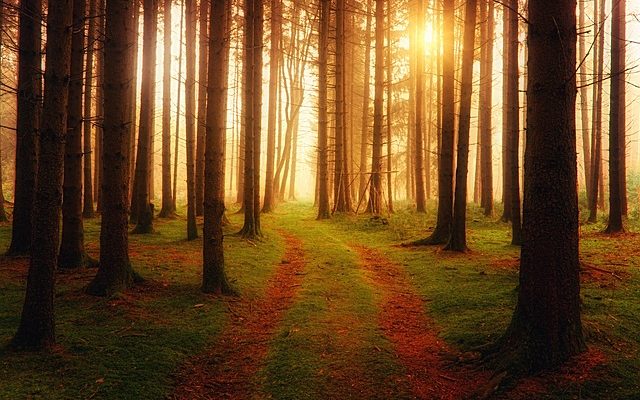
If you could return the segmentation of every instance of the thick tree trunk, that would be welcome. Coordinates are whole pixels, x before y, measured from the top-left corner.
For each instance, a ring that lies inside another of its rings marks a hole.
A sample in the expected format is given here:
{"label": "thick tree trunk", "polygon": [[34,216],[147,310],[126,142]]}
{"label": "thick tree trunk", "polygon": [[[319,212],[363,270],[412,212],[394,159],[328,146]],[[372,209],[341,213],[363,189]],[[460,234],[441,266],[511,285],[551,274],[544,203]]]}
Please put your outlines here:
{"label": "thick tree trunk", "polygon": [[384,89],[384,38],[385,34],[384,27],[384,0],[375,0],[375,19],[376,23],[375,34],[375,56],[374,97],[374,115],[373,138],[370,190],[367,211],[377,215],[381,213],[381,204],[383,199],[382,192],[381,172],[382,172],[383,119]]}
{"label": "thick tree trunk", "polygon": [[625,126],[620,124],[626,120],[620,115],[624,113],[623,97],[625,75],[623,70],[624,64],[621,55],[622,49],[625,45],[622,39],[623,35],[622,30],[624,26],[621,21],[625,18],[625,0],[620,0],[612,5],[611,67],[610,111],[609,126],[609,221],[605,232],[610,233],[624,232],[622,217],[623,211],[622,197],[626,195],[622,186],[624,170],[624,137]]}
{"label": "thick tree trunk", "polygon": [[93,181],[94,197],[97,203],[96,210],[99,214],[102,209],[102,201],[101,197],[102,191],[102,170],[103,136],[104,114],[104,85],[105,77],[104,64],[105,66],[104,44],[106,40],[105,35],[105,0],[98,0],[98,34],[98,47],[96,57],[96,71],[97,75],[96,90],[96,123],[94,153],[94,183]]}
{"label": "thick tree trunk", "polygon": [[98,296],[106,296],[130,287],[135,281],[141,279],[134,272],[129,261],[128,248],[128,200],[130,137],[129,126],[132,122],[131,106],[132,92],[136,89],[132,87],[133,44],[137,29],[133,24],[134,4],[129,0],[107,0],[106,15],[105,66],[105,113],[104,130],[103,207],[100,237],[101,254],[98,273],[88,287],[87,293]]}
{"label": "thick tree trunk", "polygon": [[222,227],[225,207],[224,200],[224,154],[226,127],[227,67],[229,60],[229,43],[227,10],[231,5],[229,0],[211,1],[209,37],[209,61],[207,99],[207,119],[205,141],[205,185],[203,259],[203,281],[201,290],[206,293],[230,294],[234,293],[226,277],[224,266],[223,233]]}
{"label": "thick tree trunk", "polygon": [[576,189],[577,177],[575,117],[576,83],[575,73],[576,61],[576,0],[562,0],[551,2],[539,0],[529,0],[529,38],[528,87],[537,89],[528,91],[527,144],[525,162],[525,181],[523,243],[521,254],[520,279],[517,304],[511,324],[501,342],[504,367],[527,373],[555,367],[585,349],[580,316],[579,248],[578,205]]}
{"label": "thick tree trunk", "polygon": [[[3,169],[1,163],[2,158],[2,154],[1,150],[2,146],[1,134],[0,135],[0,222],[7,222],[8,220],[4,205],[5,205],[5,200],[3,188]],[[3,59],[4,43],[4,20],[5,22],[4,13],[4,7],[0,5],[0,84],[2,83],[2,79],[3,67],[1,61]],[[0,103],[0,119],[1,119],[3,108]],[[2,124],[0,120],[0,122],[0,127]],[[0,132],[1,133],[1,127]]]}
{"label": "thick tree trunk", "polygon": [[626,0],[620,0],[618,5],[621,9],[620,14],[620,20],[619,33],[617,36],[620,43],[619,52],[619,72],[618,76],[619,82],[619,109],[618,113],[619,123],[619,135],[618,140],[619,150],[618,154],[619,158],[619,180],[620,206],[622,215],[627,216],[628,212],[626,168],[627,163],[626,136],[626,78],[627,74],[626,67],[626,48],[627,44],[626,37]]}
{"label": "thick tree trunk", "polygon": [[82,215],[83,151],[82,137],[83,119],[83,96],[84,38],[85,8],[86,0],[73,0],[73,26],[71,60],[68,95],[68,117],[66,125],[67,130],[65,147],[62,215],[62,234],[58,260],[58,267],[71,269],[85,266],[89,260],[84,249],[84,231]]}
{"label": "thick tree trunk", "polygon": [[261,236],[260,215],[260,155],[261,133],[262,77],[263,12],[263,2],[256,0],[244,0],[245,21],[244,26],[244,50],[245,54],[243,66],[244,76],[244,97],[243,112],[245,121],[244,196],[244,223],[241,233],[243,237],[251,239]]}
{"label": "thick tree trunk", "polygon": [[135,173],[136,197],[132,200],[136,202],[137,215],[136,225],[132,233],[137,234],[146,234],[153,232],[153,212],[150,201],[150,165],[151,143],[153,138],[155,106],[155,95],[153,90],[155,78],[157,34],[157,0],[144,0],[143,62],[140,115],[139,132]]}
{"label": "thick tree trunk", "polygon": [[171,51],[172,43],[172,15],[171,17],[172,4],[172,0],[164,0],[164,43],[163,66],[163,87],[162,110],[162,206],[158,217],[166,218],[172,217],[175,212],[171,181],[171,77],[171,62],[172,56]]}
{"label": "thick tree trunk", "polygon": [[274,186],[275,149],[278,98],[279,94],[278,88],[279,84],[278,76],[280,65],[280,39],[282,27],[282,5],[281,0],[271,0],[271,20],[270,24],[271,28],[270,65],[269,95],[268,112],[267,143],[267,155],[264,202],[262,211],[266,213],[271,212],[274,207],[274,194],[273,192]]}
{"label": "thick tree trunk", "polygon": [[95,42],[97,38],[96,29],[97,31],[97,0],[89,0],[89,24],[87,36],[87,51],[85,71],[84,108],[83,150],[84,154],[83,163],[83,177],[84,185],[83,208],[83,218],[92,218],[95,216],[94,209],[93,184],[92,177],[93,173],[92,160],[92,129],[94,122],[92,111],[93,98],[94,68]]}
{"label": "thick tree trunk", "polygon": [[38,245],[32,247],[25,300],[19,328],[11,343],[17,348],[34,350],[49,349],[55,344],[54,309],[54,298],[55,272],[58,250],[63,177],[64,151],[64,140],[66,131],[68,92],[71,57],[72,16],[73,0],[60,0],[49,4],[47,22],[47,52],[45,78],[44,101],[42,112],[41,132],[39,138],[39,163],[35,199],[33,207],[34,226],[32,240]]}
{"label": "thick tree trunk", "polygon": [[[422,213],[426,212],[425,192],[424,183],[423,148],[424,126],[424,87],[424,61],[425,57],[424,42],[420,37],[415,41],[417,50],[416,61],[415,81],[416,85],[415,106],[415,137],[414,142],[415,146],[414,157],[414,161],[416,201],[416,211]],[[418,34],[422,35],[425,29],[424,22],[425,15],[424,4],[424,0],[418,0],[418,12],[416,17]]]}
{"label": "thick tree trunk", "polygon": [[20,4],[18,66],[17,123],[14,198],[14,205],[11,242],[6,255],[13,256],[23,256],[29,254],[32,235],[32,216],[38,165],[37,152],[41,106],[40,100],[41,94],[41,77],[39,72],[41,68],[41,39],[42,5],[40,0],[22,0]]}
{"label": "thick tree trunk", "polygon": [[503,212],[501,219],[504,222],[510,222],[512,218],[512,203],[511,199],[512,191],[512,173],[511,156],[509,152],[510,145],[509,132],[509,85],[508,81],[509,73],[509,62],[510,58],[509,49],[512,36],[510,30],[510,25],[509,20],[510,12],[508,6],[503,3],[502,7],[503,17],[503,72],[502,105],[503,109],[502,114],[502,170],[503,174],[502,178],[503,182],[502,188]]}
{"label": "thick tree trunk", "polygon": [[492,125],[493,83],[493,64],[494,24],[495,9],[494,2],[490,0],[488,2],[486,34],[486,43],[483,44],[483,49],[485,53],[482,66],[484,67],[481,72],[482,82],[481,82],[484,101],[480,113],[481,122],[480,155],[480,163],[481,177],[480,181],[481,195],[481,206],[484,210],[484,216],[491,216],[493,213],[493,159],[492,155],[493,139]]}
{"label": "thick tree trunk", "polygon": [[341,212],[347,212],[351,211],[347,197],[349,196],[348,186],[349,182],[349,177],[346,173],[345,168],[345,139],[346,135],[345,124],[345,43],[345,0],[337,0],[336,9],[336,53],[335,92],[336,114],[334,157],[335,158],[334,179],[334,211]]}
{"label": "thick tree trunk", "polygon": [[208,23],[209,1],[205,0],[200,0],[199,11],[199,25],[200,29],[199,40],[198,92],[197,115],[198,123],[196,137],[196,174],[195,178],[196,194],[196,216],[202,216],[204,212],[204,185],[205,179],[204,175],[205,163],[205,147],[206,125],[207,101],[208,65],[209,42],[208,37],[209,24]]}
{"label": "thick tree trunk", "polygon": [[443,39],[443,66],[442,89],[442,129],[438,165],[439,163],[438,178],[438,208],[436,228],[428,238],[413,243],[417,245],[428,245],[445,244],[449,241],[453,214],[453,150],[454,146],[455,104],[454,86],[455,82],[454,54],[455,48],[454,31],[455,17],[453,0],[444,0]]}
{"label": "thick tree trunk", "polygon": [[328,42],[330,19],[330,0],[321,0],[320,7],[319,55],[318,59],[319,93],[318,138],[318,165],[319,169],[318,174],[318,214],[317,219],[326,219],[330,218],[329,192],[328,181],[328,114],[327,109],[328,75],[327,77]]}
{"label": "thick tree trunk", "polygon": [[465,7],[463,50],[461,81],[461,90],[460,115],[458,133],[456,178],[454,208],[450,241],[445,248],[454,251],[463,252],[467,250],[466,237],[467,178],[468,170],[470,125],[471,119],[471,104],[473,88],[473,74],[477,5],[477,0],[467,0]]}
{"label": "thick tree trunk", "polygon": [[196,239],[198,235],[196,220],[196,199],[195,176],[196,115],[195,88],[196,66],[196,35],[197,13],[195,4],[195,0],[186,0],[186,69],[185,92],[185,111],[186,133],[187,203],[187,239],[192,240]]}

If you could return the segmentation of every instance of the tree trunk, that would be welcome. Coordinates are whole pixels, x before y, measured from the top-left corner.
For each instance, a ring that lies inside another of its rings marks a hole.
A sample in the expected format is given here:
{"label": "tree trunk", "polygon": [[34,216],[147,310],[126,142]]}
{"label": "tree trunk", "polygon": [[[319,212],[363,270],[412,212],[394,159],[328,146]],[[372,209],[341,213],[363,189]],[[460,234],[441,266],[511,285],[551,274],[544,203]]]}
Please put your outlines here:
{"label": "tree trunk", "polygon": [[328,181],[328,138],[327,93],[328,79],[327,74],[328,42],[330,19],[330,0],[321,0],[320,7],[319,57],[318,55],[319,96],[318,135],[318,156],[319,160],[318,165],[319,169],[318,178],[318,220],[330,218],[329,192]]}
{"label": "tree trunk", "polygon": [[[138,87],[138,66],[139,44],[139,32],[140,10],[140,0],[134,0],[133,11],[133,51],[132,76],[131,95],[130,120],[131,122],[129,130],[130,145],[129,152],[129,177],[135,176],[135,161],[137,146],[137,138],[136,134],[138,130],[136,123],[137,119]],[[133,192],[136,185],[129,185],[129,203],[130,211],[132,216],[135,208],[135,204]],[[175,198],[174,200],[174,209],[175,207]]]}
{"label": "tree trunk", "polygon": [[624,66],[621,53],[624,46],[622,29],[624,28],[622,21],[625,17],[625,0],[621,0],[612,5],[611,67],[610,111],[609,126],[609,221],[605,232],[610,233],[624,232],[622,219],[623,213],[622,197],[626,196],[622,185],[624,170],[624,134],[625,126],[620,124],[626,120],[620,115],[624,113],[624,105],[622,95],[624,91],[624,83],[625,75],[623,70]]}
{"label": "tree trunk", "polygon": [[[578,36],[579,56],[578,60],[580,68],[580,81],[579,79],[580,91],[581,129],[583,157],[583,162],[585,181],[585,188],[587,193],[590,193],[591,177],[590,179],[591,167],[591,154],[589,134],[589,121],[587,76],[586,55],[586,32]],[[579,31],[586,31],[585,18],[585,8],[584,4],[586,0],[579,0]]]}
{"label": "tree trunk", "polygon": [[263,2],[256,0],[244,0],[245,21],[244,26],[244,50],[245,54],[243,66],[244,76],[244,99],[243,112],[245,119],[245,128],[244,189],[244,224],[240,234],[244,237],[251,239],[261,236],[260,215],[260,165],[262,82],[263,9]]}
{"label": "tree trunk", "polygon": [[425,28],[424,23],[425,13],[424,0],[418,0],[418,12],[416,17],[418,37],[415,39],[417,49],[415,79],[416,86],[415,105],[415,137],[414,142],[415,146],[414,157],[414,165],[416,200],[416,211],[422,213],[426,212],[424,181],[423,151],[424,123],[424,75],[424,62],[425,56],[424,45],[424,41],[422,37]]}
{"label": "tree trunk", "polygon": [[198,123],[196,137],[196,175],[195,179],[196,191],[196,216],[202,216],[204,212],[204,189],[205,147],[207,100],[208,64],[209,43],[208,36],[208,9],[209,2],[206,0],[200,0],[199,19],[200,31],[199,44],[198,88],[197,119]]}
{"label": "tree trunk", "polygon": [[347,188],[349,178],[344,170],[345,164],[345,83],[344,79],[345,69],[344,61],[345,57],[344,50],[346,41],[345,36],[345,0],[337,0],[336,11],[336,39],[335,92],[336,114],[335,139],[334,154],[335,154],[334,183],[334,211],[341,212],[347,212],[351,211],[347,199],[349,192]]}
{"label": "tree trunk", "polygon": [[271,212],[274,206],[274,193],[273,195],[276,131],[278,98],[279,94],[278,92],[279,80],[278,80],[280,64],[280,39],[282,27],[282,5],[281,0],[271,0],[271,20],[270,24],[271,28],[270,65],[268,116],[267,141],[267,155],[264,202],[262,211],[266,213]]}
{"label": "tree trunk", "polygon": [[393,74],[392,41],[391,33],[392,19],[391,4],[388,0],[387,5],[386,14],[387,18],[386,35],[387,39],[386,58],[386,87],[387,93],[386,114],[386,142],[386,156],[387,178],[387,187],[388,211],[393,214],[394,210],[393,204],[392,159],[392,122],[393,90]]}
{"label": "tree trunk", "polygon": [[511,187],[512,183],[511,173],[513,169],[511,165],[511,156],[509,152],[510,145],[509,132],[509,85],[508,81],[509,77],[509,62],[510,58],[509,49],[512,36],[510,30],[510,25],[509,21],[510,13],[508,6],[503,3],[503,55],[502,59],[503,63],[503,85],[502,92],[503,97],[502,102],[503,109],[502,116],[502,151],[503,193],[503,213],[501,219],[504,222],[511,222],[512,206],[511,196],[513,191]]}
{"label": "tree trunk", "polygon": [[619,53],[619,73],[618,77],[619,81],[619,106],[618,117],[620,120],[618,124],[619,128],[619,135],[618,140],[619,150],[618,154],[619,160],[619,177],[620,181],[619,186],[621,212],[623,216],[627,216],[628,212],[626,173],[627,169],[626,140],[626,77],[627,73],[626,68],[626,48],[627,44],[626,37],[626,0],[620,0],[618,5],[621,9],[620,14],[620,22],[618,40],[620,42]]}
{"label": "tree trunk", "polygon": [[512,245],[520,245],[522,242],[522,235],[520,201],[519,146],[520,148],[519,131],[519,73],[518,50],[519,45],[518,38],[518,0],[509,0],[510,9],[507,11],[509,27],[508,31],[510,36],[508,51],[507,102],[506,106],[507,110],[507,129],[509,142],[507,151],[508,159],[507,165],[511,168],[509,177],[511,194],[510,197],[512,233]]}
{"label": "tree trunk", "polygon": [[195,98],[196,56],[196,35],[197,13],[195,4],[195,0],[186,0],[186,68],[185,91],[185,111],[186,135],[187,201],[187,239],[192,240],[196,239],[198,235],[196,220],[195,160],[196,129]]}
{"label": "tree trunk", "polygon": [[598,199],[604,197],[603,190],[599,190],[602,185],[602,100],[604,55],[604,29],[606,14],[604,0],[594,0],[594,14],[596,19],[594,25],[597,29],[594,50],[594,68],[595,73],[594,77],[595,83],[593,95],[592,138],[591,166],[592,170],[590,176],[591,180],[591,184],[589,188],[589,222],[597,222]]}
{"label": "tree trunk", "polygon": [[18,59],[17,127],[16,134],[16,150],[14,196],[14,203],[11,242],[6,255],[13,256],[23,256],[29,254],[32,235],[32,215],[38,165],[37,152],[41,106],[40,100],[41,94],[41,78],[38,72],[41,68],[41,39],[42,7],[40,0],[21,0],[20,5]]}
{"label": "tree trunk", "polygon": [[369,111],[370,103],[370,70],[371,50],[372,0],[367,0],[366,17],[364,67],[363,73],[364,77],[363,90],[362,118],[361,125],[360,160],[359,161],[359,203],[363,202],[366,195],[367,175],[367,150],[369,143],[369,127],[370,115]]}
{"label": "tree trunk", "polygon": [[225,207],[224,200],[224,154],[226,127],[227,67],[229,60],[229,46],[227,9],[232,5],[229,0],[211,1],[209,33],[209,59],[207,101],[207,119],[205,141],[205,159],[204,188],[205,192],[204,215],[203,270],[203,281],[201,290],[206,293],[229,294],[233,293],[226,276],[224,268],[223,232],[222,228]]}
{"label": "tree trunk", "polygon": [[95,42],[97,38],[96,29],[97,31],[97,0],[89,0],[89,24],[87,38],[87,51],[85,72],[84,101],[84,120],[83,141],[84,162],[83,178],[84,182],[83,215],[84,218],[92,218],[95,216],[94,209],[93,184],[92,177],[93,173],[92,162],[92,129],[94,122],[93,114],[92,114],[94,74],[94,66]]}
{"label": "tree trunk", "polygon": [[104,83],[105,79],[104,64],[105,66],[104,44],[106,40],[105,35],[105,0],[98,0],[98,48],[96,58],[96,71],[97,75],[96,90],[96,123],[94,153],[94,183],[93,181],[94,196],[97,203],[96,211],[101,213],[102,207],[102,201],[101,197],[102,191],[102,160],[104,113]]}
{"label": "tree trunk", "polygon": [[47,22],[47,52],[45,78],[44,101],[42,112],[41,132],[39,138],[39,163],[33,214],[34,219],[33,242],[39,244],[32,248],[25,300],[19,328],[11,343],[17,348],[35,350],[49,350],[55,343],[54,310],[54,299],[55,271],[58,253],[64,158],[64,140],[66,131],[68,91],[71,57],[71,33],[73,0],[60,0],[49,4]]}
{"label": "tree trunk", "polygon": [[73,0],[73,27],[70,72],[68,94],[68,108],[64,162],[64,173],[62,215],[62,233],[58,263],[59,267],[68,269],[79,268],[87,265],[88,259],[84,247],[84,231],[82,215],[83,151],[82,137],[83,107],[83,97],[84,39],[85,8],[86,0]]}
{"label": "tree trunk", "polygon": [[165,218],[172,217],[175,212],[171,181],[171,93],[171,61],[172,57],[171,50],[172,45],[171,41],[172,35],[172,0],[164,0],[164,43],[163,66],[163,87],[162,110],[162,205],[159,217]]}
{"label": "tree trunk", "polygon": [[562,0],[551,2],[539,0],[529,0],[529,38],[528,87],[537,89],[528,91],[527,144],[525,162],[525,181],[523,243],[521,253],[520,278],[518,301],[511,324],[501,342],[503,367],[527,373],[555,367],[585,349],[580,316],[579,246],[578,205],[576,189],[577,178],[575,116],[576,84],[575,72],[576,62],[576,0]]}
{"label": "tree trunk", "polygon": [[444,0],[443,15],[443,70],[442,85],[442,130],[439,156],[438,183],[438,208],[436,228],[428,238],[413,243],[417,245],[427,245],[446,244],[450,238],[453,213],[453,150],[454,146],[455,102],[454,86],[455,82],[454,53],[455,49],[454,30],[455,19],[454,6],[454,0]]}
{"label": "tree trunk", "polygon": [[[8,220],[4,205],[5,205],[5,200],[3,188],[3,169],[1,164],[2,156],[1,148],[2,146],[1,133],[1,129],[2,121],[0,121],[0,222],[7,222]],[[3,66],[1,60],[3,60],[4,43],[4,20],[4,7],[0,4],[0,84],[2,84],[2,80]],[[3,109],[2,105],[0,103],[0,120],[2,115]]]}
{"label": "tree trunk", "polygon": [[129,126],[132,122],[131,106],[132,92],[136,89],[132,87],[133,62],[132,58],[134,38],[138,28],[133,26],[134,4],[129,0],[107,0],[106,15],[105,68],[105,113],[104,130],[103,207],[100,237],[101,254],[98,273],[88,287],[87,293],[98,296],[106,296],[130,287],[139,278],[132,269],[128,253],[128,222],[127,207],[128,201],[130,138]]}
{"label": "tree trunk", "polygon": [[374,100],[374,119],[373,136],[372,159],[369,200],[367,211],[377,215],[381,213],[382,191],[381,175],[382,169],[383,114],[384,92],[384,38],[385,34],[384,27],[384,0],[375,0],[375,27],[375,74],[374,81],[375,85]]}
{"label": "tree trunk", "polygon": [[463,53],[461,79],[461,88],[460,115],[458,133],[456,179],[453,217],[450,240],[445,249],[454,251],[463,252],[467,250],[466,239],[467,182],[469,151],[469,136],[471,117],[471,104],[473,88],[473,73],[477,6],[477,0],[467,0],[466,4],[464,24]]}
{"label": "tree trunk", "polygon": [[153,130],[155,109],[154,104],[155,94],[153,90],[155,78],[157,33],[157,0],[144,0],[143,63],[139,131],[135,176],[135,181],[137,196],[134,200],[137,204],[137,218],[136,225],[132,233],[137,234],[146,234],[153,232],[153,212],[150,200],[150,164],[151,142],[153,138]]}
{"label": "tree trunk", "polygon": [[[179,161],[180,135],[180,125],[181,103],[181,97],[182,91],[178,89],[177,97],[177,101],[175,113],[176,113],[175,134],[175,142],[174,146],[175,152],[174,157],[173,182],[173,192],[174,210],[176,209],[177,195],[177,182]],[[182,77],[183,43],[185,11],[185,4],[183,0],[180,9],[180,30],[179,41],[178,72],[178,87],[180,87],[182,82]]]}
{"label": "tree trunk", "polygon": [[480,181],[481,195],[481,206],[484,210],[484,216],[491,216],[493,213],[493,157],[492,153],[493,141],[492,127],[493,81],[493,61],[494,27],[495,6],[493,1],[487,1],[488,5],[486,30],[487,28],[486,42],[483,47],[485,54],[482,65],[485,69],[481,72],[482,82],[481,81],[484,102],[481,108],[481,118],[480,161],[481,177]]}

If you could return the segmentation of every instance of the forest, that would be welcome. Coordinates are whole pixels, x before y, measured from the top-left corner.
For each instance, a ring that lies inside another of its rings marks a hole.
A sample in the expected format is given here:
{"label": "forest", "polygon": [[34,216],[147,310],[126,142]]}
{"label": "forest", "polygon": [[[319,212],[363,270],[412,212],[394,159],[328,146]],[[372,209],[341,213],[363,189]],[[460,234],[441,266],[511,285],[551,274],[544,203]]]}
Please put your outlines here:
{"label": "forest", "polygon": [[0,399],[640,399],[640,61],[640,1],[629,0],[0,0]]}

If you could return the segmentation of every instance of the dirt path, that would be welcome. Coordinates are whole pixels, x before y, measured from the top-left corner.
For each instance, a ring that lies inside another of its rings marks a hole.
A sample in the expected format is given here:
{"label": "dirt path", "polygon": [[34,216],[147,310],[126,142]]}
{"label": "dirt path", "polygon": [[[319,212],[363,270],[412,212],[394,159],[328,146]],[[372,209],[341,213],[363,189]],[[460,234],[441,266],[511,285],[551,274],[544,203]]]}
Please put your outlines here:
{"label": "dirt path", "polygon": [[261,388],[255,387],[255,375],[263,366],[270,342],[285,313],[294,302],[302,279],[302,274],[305,264],[304,254],[301,241],[285,231],[280,231],[286,242],[285,255],[274,275],[269,279],[263,297],[255,301],[243,298],[227,303],[230,319],[221,336],[209,351],[188,361],[179,372],[176,379],[178,385],[172,397],[174,399],[238,399],[259,397]]}
{"label": "dirt path", "polygon": [[400,362],[405,368],[414,396],[421,399],[464,399],[489,378],[486,374],[480,374],[449,367],[444,355],[454,353],[437,335],[437,328],[431,319],[426,315],[424,302],[415,291],[405,270],[391,261],[383,253],[364,246],[353,245],[360,258],[362,267],[374,286],[380,290],[382,295],[378,317],[378,322],[384,334],[393,345]]}

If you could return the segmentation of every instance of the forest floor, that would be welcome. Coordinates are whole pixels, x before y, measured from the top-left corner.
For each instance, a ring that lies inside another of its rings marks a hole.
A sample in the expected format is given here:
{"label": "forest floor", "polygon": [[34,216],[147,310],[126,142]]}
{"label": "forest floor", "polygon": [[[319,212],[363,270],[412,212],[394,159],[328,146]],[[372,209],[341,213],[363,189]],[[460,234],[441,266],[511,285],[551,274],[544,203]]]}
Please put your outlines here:
{"label": "forest floor", "polygon": [[[436,248],[405,248],[399,244],[424,236],[433,224],[434,212],[425,216],[403,209],[381,220],[365,216],[337,216],[329,221],[317,221],[309,203],[282,204],[273,214],[263,216],[264,238],[253,243],[233,235],[241,227],[242,215],[230,214],[231,224],[226,228],[225,251],[228,274],[240,297],[223,298],[199,293],[202,241],[185,242],[185,220],[155,220],[156,234],[130,237],[132,263],[146,283],[107,299],[89,297],[82,292],[95,270],[58,274],[56,302],[58,346],[52,354],[21,354],[5,349],[19,322],[28,260],[0,258],[0,399],[190,399],[229,398],[328,399],[391,398],[454,399],[468,398],[487,386],[492,374],[474,364],[474,348],[497,339],[507,326],[515,303],[519,251],[509,244],[509,226],[481,216],[475,209],[469,214],[469,253],[455,254]],[[583,225],[581,246],[583,266],[583,320],[590,351],[559,370],[500,386],[492,398],[517,399],[639,399],[640,391],[640,235],[606,236],[598,233],[603,224]],[[97,220],[86,223],[87,252],[97,258],[99,224]],[[10,225],[1,225],[0,249],[9,245]],[[631,231],[640,231],[640,225],[631,221]]]}

